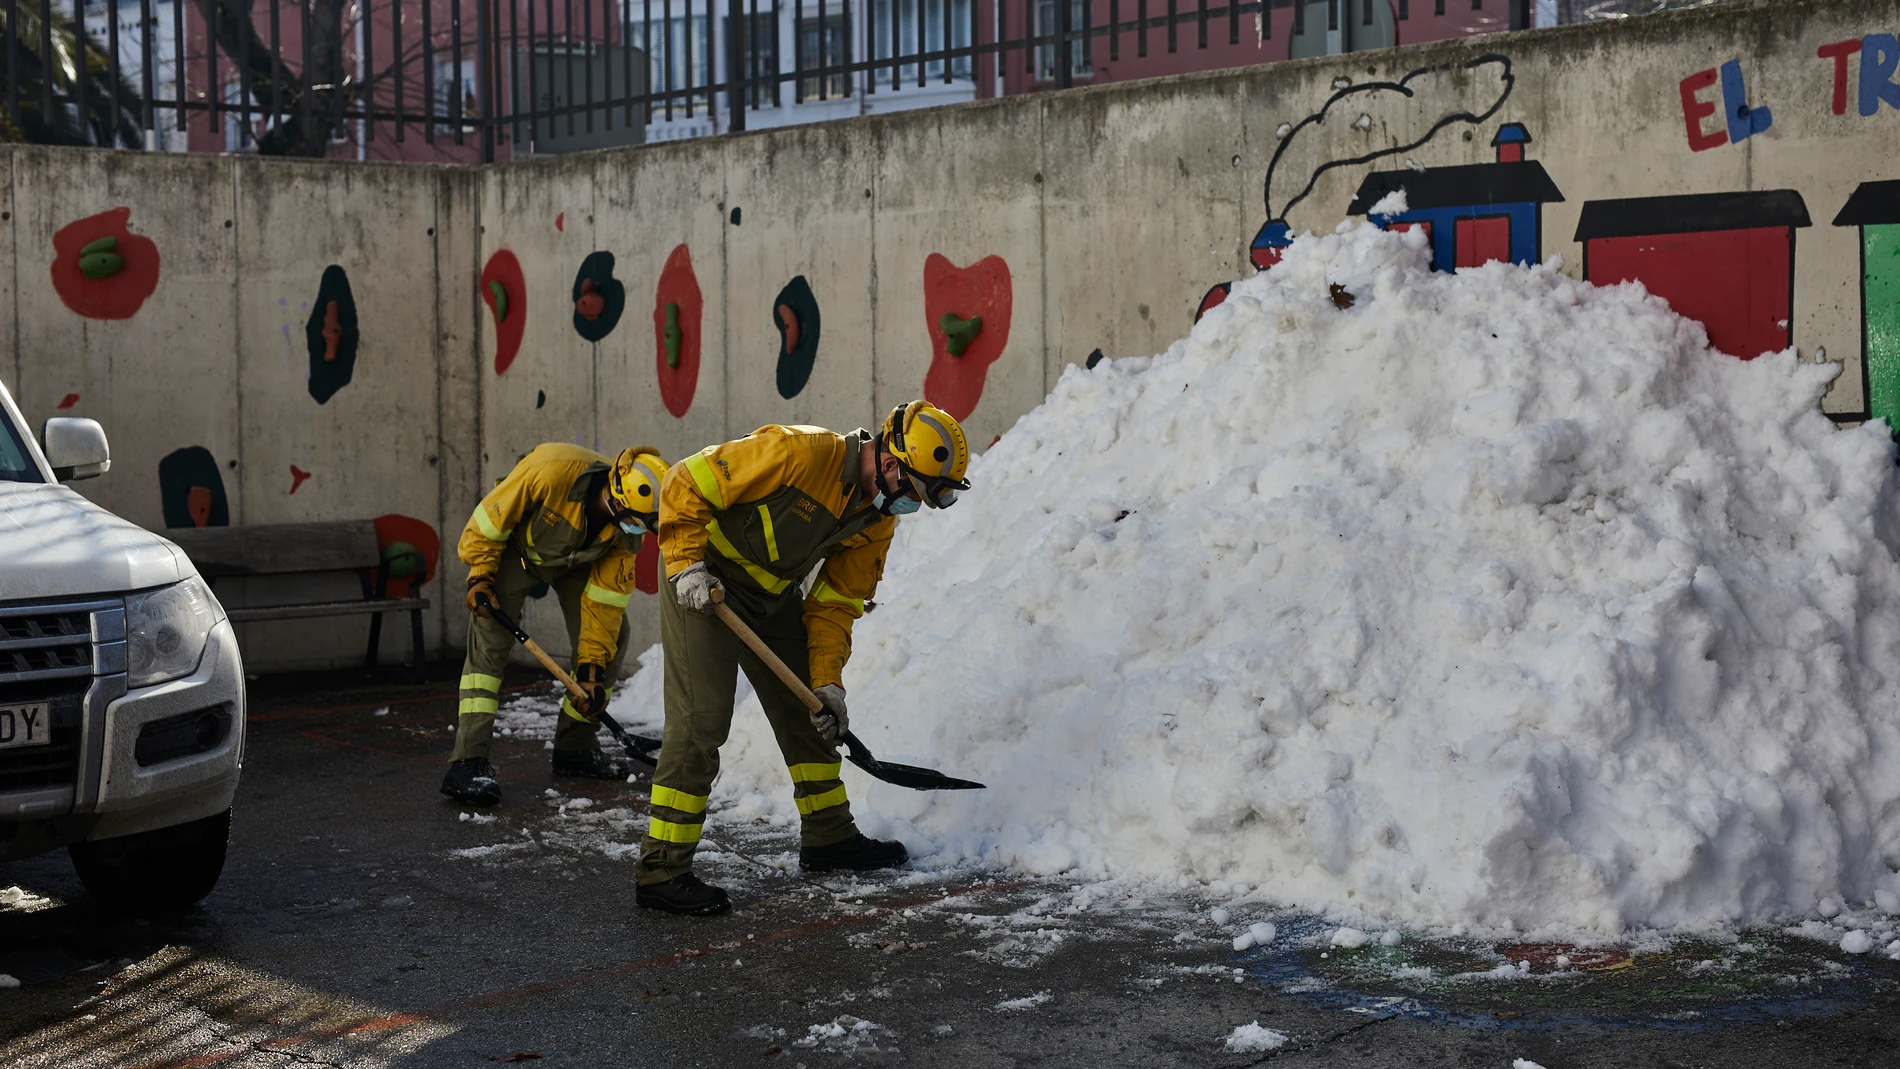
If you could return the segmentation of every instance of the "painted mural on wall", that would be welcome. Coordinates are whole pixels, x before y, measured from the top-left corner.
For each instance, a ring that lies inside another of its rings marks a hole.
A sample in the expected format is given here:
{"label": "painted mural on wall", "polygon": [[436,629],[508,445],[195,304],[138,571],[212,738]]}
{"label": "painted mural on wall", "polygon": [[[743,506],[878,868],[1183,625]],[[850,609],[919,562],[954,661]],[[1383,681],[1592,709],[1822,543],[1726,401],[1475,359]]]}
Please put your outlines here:
{"label": "painted mural on wall", "polygon": [[776,384],[780,396],[786,399],[796,397],[807,385],[814,367],[820,338],[821,318],[816,298],[804,275],[798,275],[786,284],[774,298],[772,307],[773,325],[780,339],[776,368]]}
{"label": "painted mural on wall", "polygon": [[1009,267],[1000,255],[985,256],[967,267],[958,267],[940,253],[932,253],[923,264],[924,320],[932,348],[932,359],[924,381],[924,397],[959,420],[967,419],[980,402],[989,369],[1007,345],[1013,311],[1012,279]]}
{"label": "painted mural on wall", "polygon": [[[1324,103],[1302,119],[1280,124],[1262,195],[1267,219],[1251,238],[1248,256],[1257,270],[1270,270],[1294,238],[1288,215],[1310,198],[1325,173],[1393,158],[1404,166],[1366,171],[1345,211],[1393,230],[1421,229],[1430,241],[1433,269],[1451,271],[1496,260],[1528,264],[1542,260],[1544,206],[1565,201],[1562,177],[1531,157],[1534,131],[1508,114],[1515,78],[1510,57],[1488,53],[1464,63],[1420,68],[1395,81],[1335,80]],[[1744,360],[1792,346],[1801,310],[1797,232],[1812,225],[1808,201],[1800,190],[1717,189],[1672,194],[1585,200],[1572,238],[1582,246],[1582,276],[1598,284],[1638,281],[1681,314],[1702,323],[1714,348]],[[1794,118],[1824,115],[1892,118],[1900,109],[1900,36],[1876,32],[1819,46],[1810,98],[1771,101],[1752,96],[1750,72],[1738,56],[1681,75],[1670,88],[1686,155],[1736,147]],[[1828,414],[1843,423],[1881,417],[1900,422],[1900,177],[1898,161],[1889,175],[1869,175],[1834,217],[1833,225],[1859,229],[1863,408]],[[1302,133],[1337,122],[1387,135],[1369,139],[1383,148],[1300,164]],[[1496,157],[1487,163],[1438,165],[1433,142],[1470,141],[1486,131]],[[1227,298],[1230,282],[1206,290],[1195,311],[1196,320]],[[1404,190],[1407,210],[1390,215],[1373,211],[1389,194]]]}
{"label": "painted mural on wall", "polygon": [[63,303],[74,313],[89,318],[105,320],[130,319],[156,289],[160,273],[160,255],[155,241],[129,231],[130,207],[119,207],[71,222],[53,235],[55,257],[50,267],[52,285]]}
{"label": "painted mural on wall", "polygon": [[578,269],[572,286],[573,328],[586,341],[597,343],[605,339],[617,325],[625,308],[625,286],[613,276],[615,258],[611,252],[597,251],[586,256]]}
{"label": "painted mural on wall", "polygon": [[436,575],[440,554],[440,539],[435,529],[425,521],[405,515],[392,513],[377,517],[373,520],[381,555],[388,573],[386,595],[392,597],[409,597]]}
{"label": "painted mural on wall", "polygon": [[359,334],[356,306],[345,269],[332,263],[324,269],[316,298],[305,326],[305,339],[309,363],[307,377],[309,394],[319,404],[324,404],[351,380],[358,350]]}
{"label": "painted mural on wall", "polygon": [[493,369],[497,375],[504,374],[516,358],[524,335],[528,312],[525,279],[519,260],[511,250],[501,249],[490,256],[478,280],[478,293],[493,319],[497,340]]}
{"label": "painted mural on wall", "polygon": [[696,391],[701,355],[701,330],[703,300],[687,245],[681,243],[669,254],[656,285],[653,315],[656,349],[656,374],[662,401],[674,417],[683,417],[690,408]]}
{"label": "painted mural on wall", "polygon": [[161,459],[158,466],[158,477],[163,518],[167,528],[226,526],[230,523],[228,502],[218,463],[209,450],[201,446],[179,448]]}

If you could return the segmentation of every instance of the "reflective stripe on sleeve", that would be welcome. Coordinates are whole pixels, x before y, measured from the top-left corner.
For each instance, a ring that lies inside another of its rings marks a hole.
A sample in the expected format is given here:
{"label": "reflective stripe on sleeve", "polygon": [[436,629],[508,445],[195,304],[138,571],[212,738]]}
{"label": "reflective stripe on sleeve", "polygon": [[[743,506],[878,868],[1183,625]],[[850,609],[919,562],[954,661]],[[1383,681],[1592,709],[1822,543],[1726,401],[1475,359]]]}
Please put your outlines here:
{"label": "reflective stripe on sleeve", "polygon": [[768,561],[773,562],[779,561],[779,552],[776,542],[771,515],[768,507],[764,504],[757,505],[757,510],[761,518],[768,551]]}
{"label": "reflective stripe on sleeve", "polygon": [[812,598],[821,603],[839,605],[851,610],[854,617],[862,617],[864,610],[864,599],[851,598],[842,594],[821,578],[814,586],[811,594]]}
{"label": "reflective stripe on sleeve", "polygon": [[845,803],[847,799],[845,786],[841,784],[834,789],[817,794],[794,799],[801,815],[809,815],[817,811],[834,807]]}
{"label": "reflective stripe on sleeve", "polygon": [[741,566],[754,581],[767,592],[774,595],[780,594],[789,586],[791,581],[777,577],[745,558],[725,535],[716,520],[710,520],[706,526],[707,536],[717,551],[728,560]]}
{"label": "reflective stripe on sleeve", "polygon": [[663,806],[691,814],[702,814],[707,808],[709,796],[694,796],[670,787],[654,785],[651,792],[651,804],[655,806]]}
{"label": "reflective stripe on sleeve", "polygon": [[478,673],[467,673],[461,676],[459,688],[463,690],[483,690],[498,693],[502,680],[497,676]]}
{"label": "reflective stripe on sleeve", "polygon": [[497,715],[498,711],[498,699],[491,697],[469,697],[460,699],[458,711],[461,714],[474,714]]}
{"label": "reflective stripe on sleeve", "polygon": [[624,609],[629,601],[630,595],[626,593],[618,593],[590,581],[584,586],[584,596],[590,599],[603,604]]}
{"label": "reflective stripe on sleeve", "polygon": [[693,478],[701,495],[714,509],[723,510],[726,505],[711,465],[703,453],[697,453],[684,460],[684,465]]}
{"label": "reflective stripe on sleeve", "polygon": [[499,529],[487,513],[485,504],[478,504],[471,518],[486,539],[494,542],[505,543],[512,532],[513,528],[505,530]]}
{"label": "reflective stripe on sleeve", "polygon": [[843,762],[831,763],[803,763],[787,766],[793,783],[810,782],[819,782],[839,779]]}
{"label": "reflective stripe on sleeve", "polygon": [[650,818],[647,833],[649,837],[665,842],[684,844],[698,843],[703,831],[703,825],[698,823],[687,824],[677,823],[656,818]]}

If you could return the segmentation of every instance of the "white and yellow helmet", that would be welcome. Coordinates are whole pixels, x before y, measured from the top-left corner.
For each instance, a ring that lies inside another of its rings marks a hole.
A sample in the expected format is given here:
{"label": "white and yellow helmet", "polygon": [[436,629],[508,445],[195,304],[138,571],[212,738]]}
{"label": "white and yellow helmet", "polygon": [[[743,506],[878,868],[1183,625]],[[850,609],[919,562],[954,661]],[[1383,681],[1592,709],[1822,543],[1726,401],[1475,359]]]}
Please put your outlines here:
{"label": "white and yellow helmet", "polygon": [[609,495],[618,512],[630,513],[648,533],[657,531],[660,485],[669,465],[652,447],[639,446],[623,450],[615,460],[609,479]]}
{"label": "white and yellow helmet", "polygon": [[954,503],[959,492],[971,488],[964,479],[969,463],[969,450],[964,432],[957,420],[948,413],[924,400],[919,399],[896,407],[882,424],[880,441],[884,449],[894,456],[924,504],[932,508],[945,508]]}

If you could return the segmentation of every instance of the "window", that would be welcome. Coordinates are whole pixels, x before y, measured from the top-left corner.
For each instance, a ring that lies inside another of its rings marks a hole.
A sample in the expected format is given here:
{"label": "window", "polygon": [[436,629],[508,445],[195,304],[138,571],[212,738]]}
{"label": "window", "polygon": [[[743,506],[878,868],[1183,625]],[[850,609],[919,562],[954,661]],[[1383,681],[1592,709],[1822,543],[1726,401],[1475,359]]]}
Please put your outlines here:
{"label": "window", "polygon": [[[1092,35],[1071,39],[1071,77],[1085,77],[1092,74]],[[1037,36],[1060,33],[1058,0],[1037,0]],[[1050,44],[1038,47],[1037,66],[1037,80],[1043,82],[1058,81],[1057,66],[1058,45]],[[1084,29],[1087,17],[1086,0],[1070,0],[1070,28],[1072,33]]]}
{"label": "window", "polygon": [[[887,60],[893,57],[893,35],[896,39],[897,59],[946,50],[944,32],[945,0],[877,0],[875,8],[875,38],[872,42],[872,57]],[[971,0],[949,0],[949,48],[968,48],[971,43]],[[942,82],[946,61],[938,58],[924,63],[923,78]],[[952,78],[966,79],[970,77],[970,57],[962,56],[951,60]],[[898,83],[915,84],[919,77],[918,64],[899,64]],[[890,67],[886,65],[877,72],[887,82],[891,79]]]}
{"label": "window", "polygon": [[[649,63],[649,87],[656,98],[663,96],[670,88],[677,94],[672,101],[671,108],[710,106],[708,94],[699,87],[710,80],[707,75],[707,19],[703,16],[688,17],[683,15],[666,22],[656,21],[652,26],[652,40],[649,48],[648,25],[641,23],[629,27],[635,46],[646,51]],[[664,117],[667,105],[664,100],[656,99],[652,107],[655,114]]]}
{"label": "window", "polygon": [[778,83],[773,80],[778,71],[777,24],[773,16],[768,12],[746,18],[746,48],[744,72],[748,79],[746,100],[749,107],[775,107],[778,100]]}
{"label": "window", "polygon": [[39,483],[45,481],[36,464],[32,461],[19,433],[4,407],[0,407],[0,482],[16,482]]}
{"label": "window", "polygon": [[[814,70],[849,64],[849,24],[843,15],[833,15],[822,18],[810,17],[798,22],[801,70]],[[818,77],[800,78],[798,82],[798,98],[800,102],[819,99],[821,87],[826,98],[848,97],[851,92],[851,79],[848,74],[836,73],[825,77],[822,88]],[[823,34],[822,68],[820,62],[820,39]]]}
{"label": "window", "polygon": [[[456,119],[461,118],[461,130],[465,133],[472,133],[476,128],[472,120],[478,113],[478,99],[476,91],[476,60],[464,57],[459,63],[452,57],[437,59],[435,67],[435,89],[434,112],[438,120],[436,127],[438,133],[453,134],[456,130]],[[458,93],[460,102],[460,112],[456,112]]]}

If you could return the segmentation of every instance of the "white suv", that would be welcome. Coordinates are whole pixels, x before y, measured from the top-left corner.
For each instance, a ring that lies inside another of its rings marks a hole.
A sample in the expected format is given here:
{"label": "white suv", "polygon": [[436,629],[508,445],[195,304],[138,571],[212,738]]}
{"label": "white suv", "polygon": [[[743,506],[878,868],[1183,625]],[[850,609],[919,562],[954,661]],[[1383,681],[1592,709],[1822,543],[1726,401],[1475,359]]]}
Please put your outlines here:
{"label": "white suv", "polygon": [[104,431],[90,419],[52,418],[44,424],[41,451],[5,388],[0,383],[0,863],[67,846],[86,890],[108,905],[142,913],[189,906],[210,892],[222,871],[245,731],[244,676],[232,625],[183,550],[59,484],[102,474],[111,466]]}

